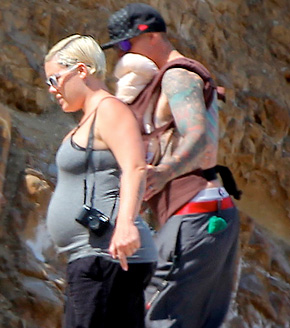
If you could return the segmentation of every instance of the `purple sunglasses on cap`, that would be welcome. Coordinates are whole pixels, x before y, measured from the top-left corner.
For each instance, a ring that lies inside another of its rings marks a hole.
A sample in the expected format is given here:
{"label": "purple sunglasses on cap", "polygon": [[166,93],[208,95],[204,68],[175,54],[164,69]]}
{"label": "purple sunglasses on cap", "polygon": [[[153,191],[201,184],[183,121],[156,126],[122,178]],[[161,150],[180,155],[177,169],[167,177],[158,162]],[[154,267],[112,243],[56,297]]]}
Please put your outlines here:
{"label": "purple sunglasses on cap", "polygon": [[132,45],[130,41],[128,40],[125,40],[118,42],[115,46],[119,49],[124,52],[128,52],[131,49]]}

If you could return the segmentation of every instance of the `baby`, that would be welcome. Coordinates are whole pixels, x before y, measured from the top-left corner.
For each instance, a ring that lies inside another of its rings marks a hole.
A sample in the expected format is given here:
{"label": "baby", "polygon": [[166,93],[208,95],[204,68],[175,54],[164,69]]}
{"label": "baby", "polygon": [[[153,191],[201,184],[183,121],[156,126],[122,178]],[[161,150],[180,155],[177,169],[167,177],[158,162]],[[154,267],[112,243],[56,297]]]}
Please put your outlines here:
{"label": "baby", "polygon": [[114,72],[115,77],[118,79],[117,84],[116,96],[124,102],[130,105],[134,100],[153,78],[158,71],[158,68],[155,63],[146,57],[138,54],[128,53],[121,57],[116,66]]}
{"label": "baby", "polygon": [[[128,104],[131,104],[154,77],[158,72],[158,68],[154,62],[148,58],[142,55],[131,53],[127,53],[123,56],[122,56],[115,67],[114,74],[117,79],[116,88],[116,95],[119,99]],[[146,149],[146,162],[152,164],[158,160],[160,156],[160,148],[158,140],[155,137],[148,141]],[[144,115],[144,121],[143,121],[145,132],[148,134],[152,133],[154,129],[152,122],[153,101],[151,101]]]}

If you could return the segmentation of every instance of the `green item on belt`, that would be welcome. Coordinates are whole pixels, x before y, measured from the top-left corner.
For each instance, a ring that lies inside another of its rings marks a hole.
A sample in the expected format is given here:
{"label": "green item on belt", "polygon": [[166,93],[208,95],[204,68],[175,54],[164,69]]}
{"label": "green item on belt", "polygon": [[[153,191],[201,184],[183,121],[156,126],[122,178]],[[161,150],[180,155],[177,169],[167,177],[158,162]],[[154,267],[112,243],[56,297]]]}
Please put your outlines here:
{"label": "green item on belt", "polygon": [[226,228],[227,224],[227,223],[223,218],[215,216],[213,216],[209,219],[208,228],[208,233],[210,234],[215,233]]}

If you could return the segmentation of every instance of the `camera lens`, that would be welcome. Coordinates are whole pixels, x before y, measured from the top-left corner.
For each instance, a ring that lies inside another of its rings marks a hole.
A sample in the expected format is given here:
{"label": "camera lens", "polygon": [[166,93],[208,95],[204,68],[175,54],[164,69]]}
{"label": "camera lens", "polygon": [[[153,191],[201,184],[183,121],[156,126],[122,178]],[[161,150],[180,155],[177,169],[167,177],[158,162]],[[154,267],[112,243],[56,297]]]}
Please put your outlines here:
{"label": "camera lens", "polygon": [[92,230],[95,230],[99,229],[100,223],[99,219],[96,217],[90,216],[88,217],[89,221],[89,225]]}

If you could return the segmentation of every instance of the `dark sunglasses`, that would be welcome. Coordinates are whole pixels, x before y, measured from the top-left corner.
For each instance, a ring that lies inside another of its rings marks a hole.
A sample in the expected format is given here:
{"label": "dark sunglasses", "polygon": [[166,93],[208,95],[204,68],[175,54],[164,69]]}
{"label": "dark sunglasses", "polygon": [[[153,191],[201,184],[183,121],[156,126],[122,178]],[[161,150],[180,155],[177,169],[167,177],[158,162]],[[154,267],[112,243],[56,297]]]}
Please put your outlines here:
{"label": "dark sunglasses", "polygon": [[119,42],[115,45],[115,48],[119,49],[124,52],[127,52],[131,50],[132,46],[131,42],[128,40],[124,40]]}
{"label": "dark sunglasses", "polygon": [[74,70],[78,67],[78,64],[75,65],[62,72],[58,73],[55,74],[48,77],[46,81],[46,83],[49,87],[53,86],[51,87],[57,88],[58,86],[58,80],[61,76]]}

